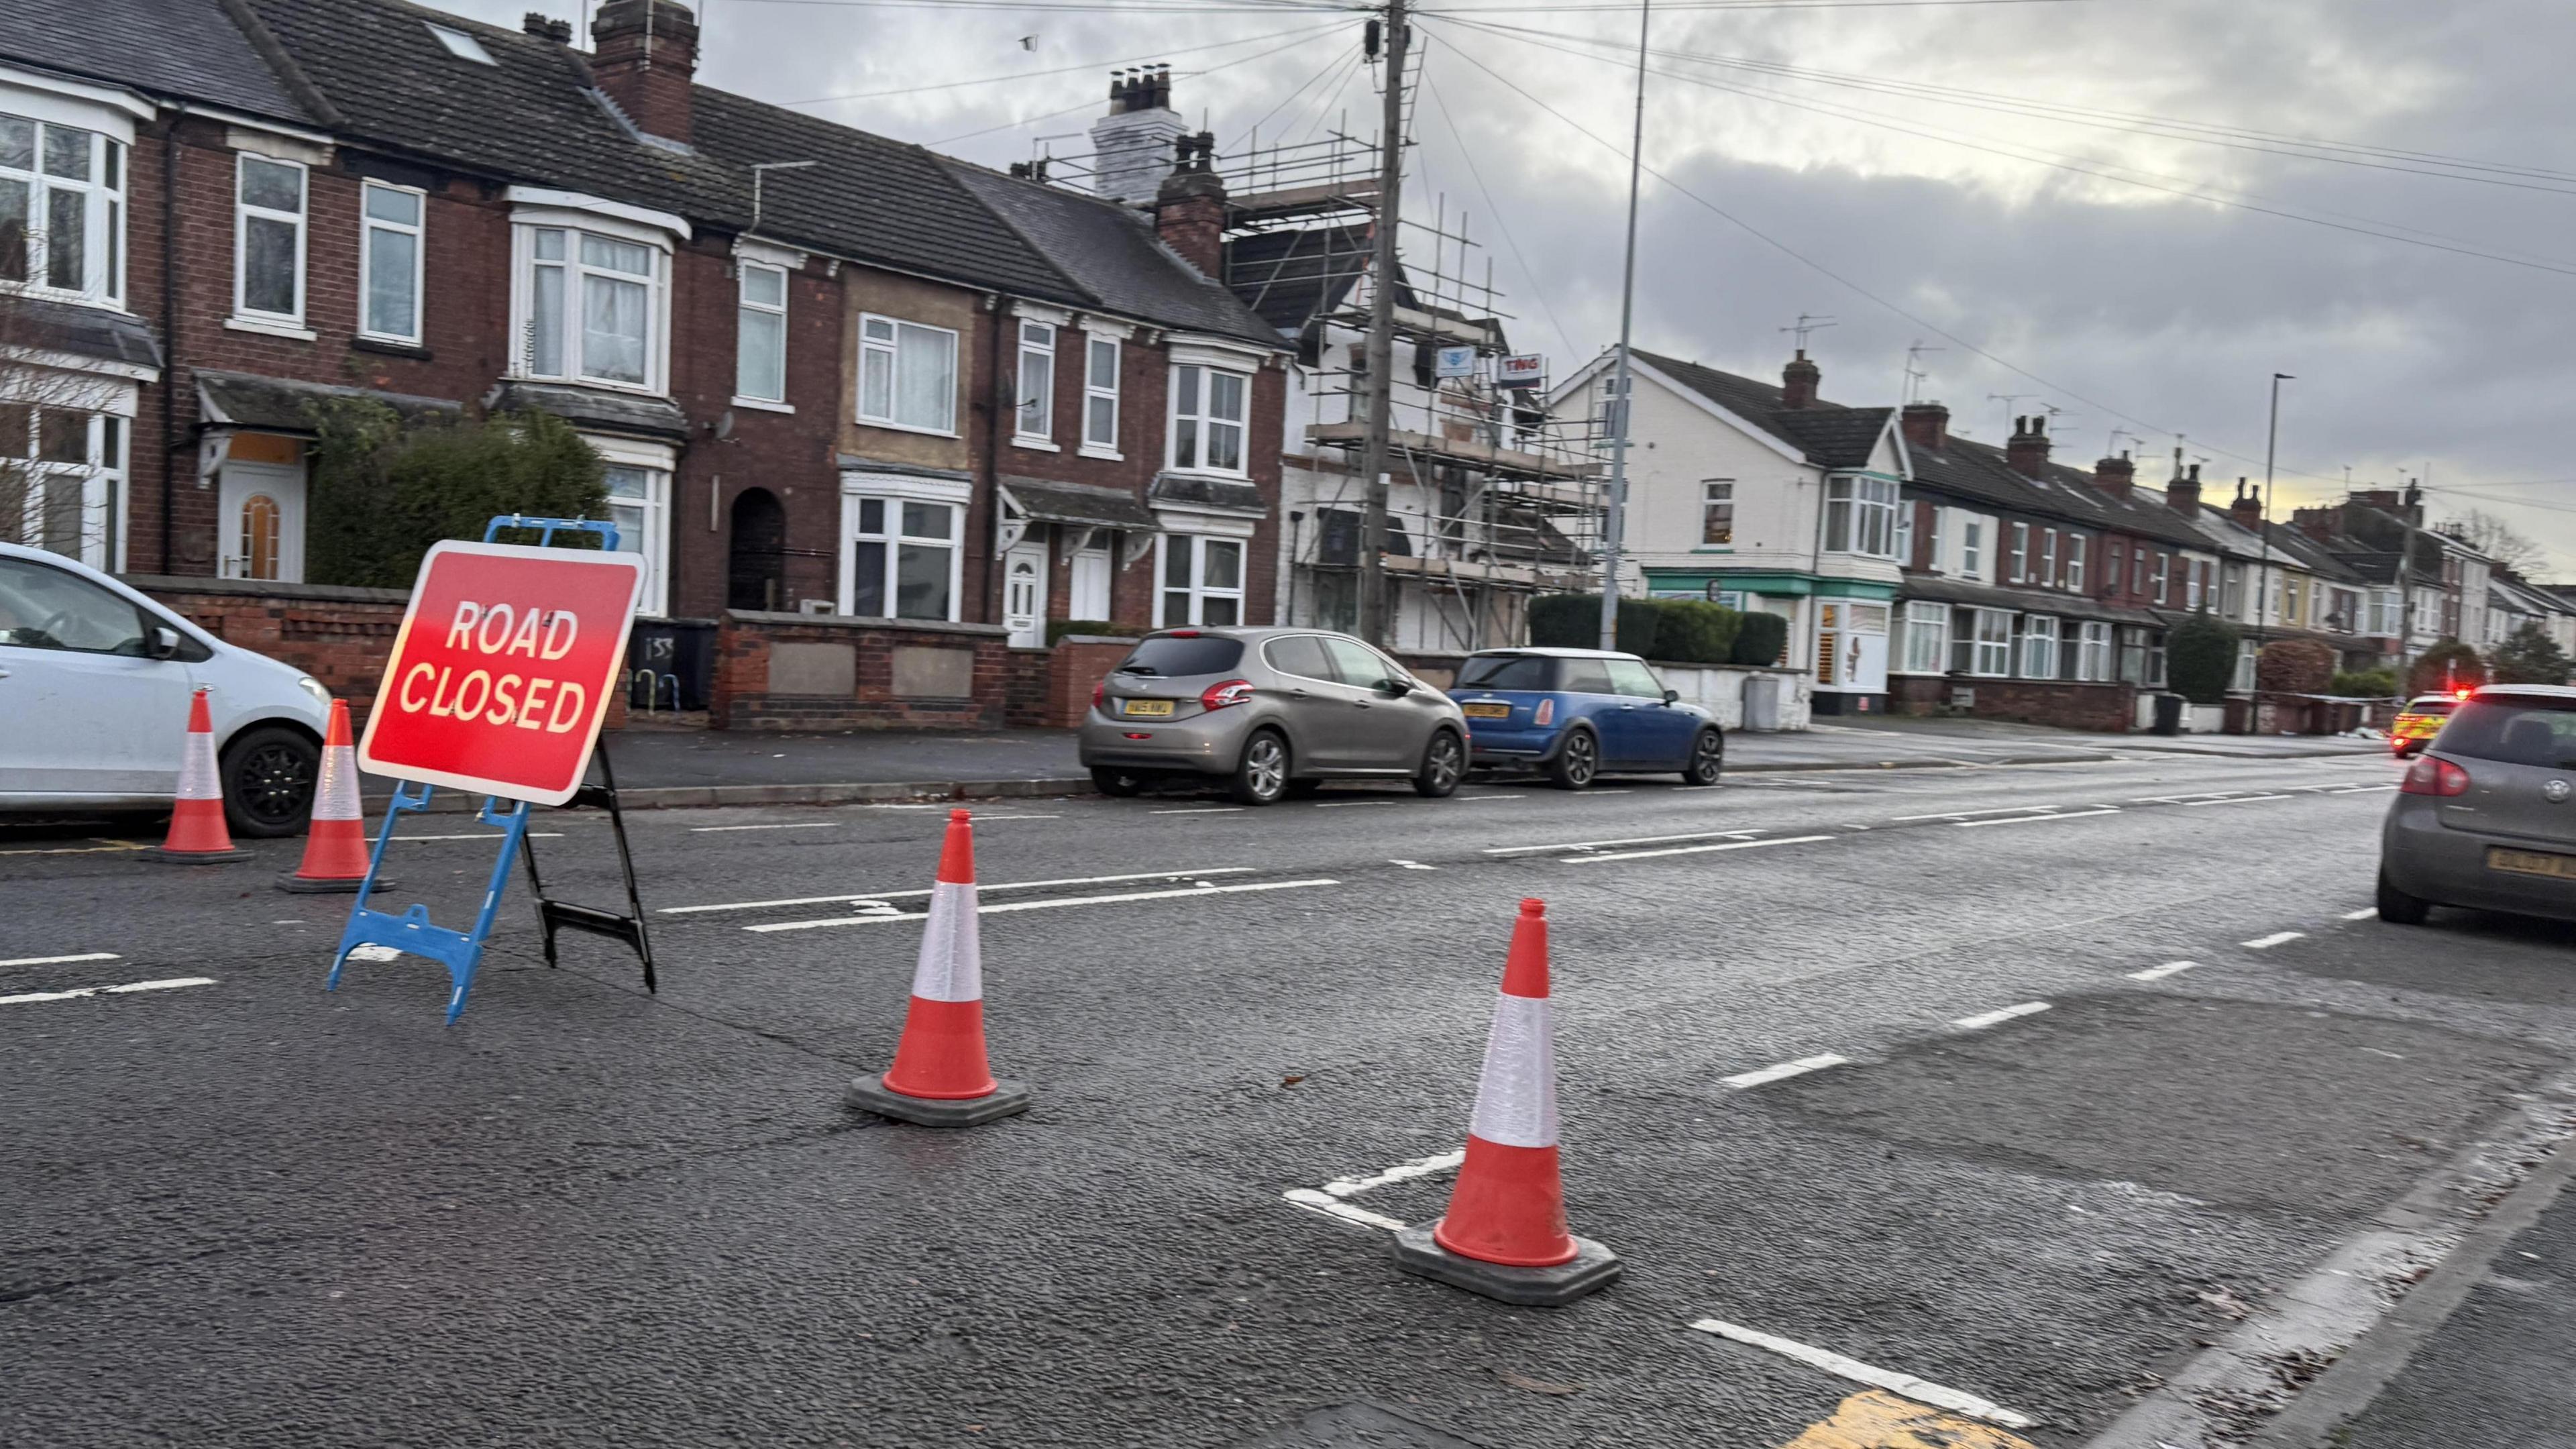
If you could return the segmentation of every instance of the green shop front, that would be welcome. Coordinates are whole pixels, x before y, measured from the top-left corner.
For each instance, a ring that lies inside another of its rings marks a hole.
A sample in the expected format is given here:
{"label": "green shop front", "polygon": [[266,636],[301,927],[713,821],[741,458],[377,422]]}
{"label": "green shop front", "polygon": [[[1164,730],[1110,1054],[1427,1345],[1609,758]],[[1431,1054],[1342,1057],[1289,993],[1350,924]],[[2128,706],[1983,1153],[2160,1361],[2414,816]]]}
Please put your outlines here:
{"label": "green shop front", "polygon": [[1813,711],[1821,715],[1874,715],[1886,713],[1889,628],[1894,588],[1886,584],[1805,573],[1714,568],[1649,568],[1644,571],[1648,595],[1657,598],[1706,600],[1745,612],[1770,612],[1788,620],[1782,665],[1807,668],[1814,680]]}

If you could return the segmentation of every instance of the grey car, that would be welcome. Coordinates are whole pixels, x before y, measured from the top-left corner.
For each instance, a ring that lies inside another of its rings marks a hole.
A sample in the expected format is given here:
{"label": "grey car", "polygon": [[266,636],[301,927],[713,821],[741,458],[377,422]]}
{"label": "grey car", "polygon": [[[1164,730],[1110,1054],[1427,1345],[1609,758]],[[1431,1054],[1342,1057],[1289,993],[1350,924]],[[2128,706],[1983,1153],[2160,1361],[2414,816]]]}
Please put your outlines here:
{"label": "grey car", "polygon": [[2417,924],[2435,904],[2576,920],[2576,768],[2576,687],[2502,684],[2479,689],[2453,712],[2431,743],[2411,764],[2383,827],[2376,905],[2381,920]]}
{"label": "grey car", "polygon": [[1436,798],[1451,795],[1466,767],[1466,725],[1458,705],[1373,647],[1347,635],[1297,628],[1212,627],[1161,631],[1147,636],[1101,683],[1079,733],[1079,757],[1101,792],[1115,796],[1133,795],[1152,783],[1174,777],[1222,779],[1239,802],[1262,806],[1336,778],[1409,779],[1419,794]]}

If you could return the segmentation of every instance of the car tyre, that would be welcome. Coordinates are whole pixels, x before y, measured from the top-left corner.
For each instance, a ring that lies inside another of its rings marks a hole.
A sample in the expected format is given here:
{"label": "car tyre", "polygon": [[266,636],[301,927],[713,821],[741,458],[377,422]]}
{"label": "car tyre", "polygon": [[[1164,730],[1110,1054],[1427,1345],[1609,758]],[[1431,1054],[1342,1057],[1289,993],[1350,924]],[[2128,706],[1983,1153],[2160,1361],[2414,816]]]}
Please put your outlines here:
{"label": "car tyre", "polygon": [[2419,925],[2425,921],[2431,903],[2400,890],[2389,879],[2383,867],[2377,878],[2376,889],[2376,906],[2379,919],[2392,924]]}
{"label": "car tyre", "polygon": [[1555,755],[1545,767],[1548,780],[1559,789],[1580,790],[1588,787],[1599,773],[1599,746],[1596,738],[1588,729],[1576,728],[1569,730]]}
{"label": "car tyre", "polygon": [[307,827],[319,773],[320,749],[311,737],[288,727],[272,725],[249,729],[231,741],[219,760],[218,774],[229,830],[236,836],[270,838],[294,835]]}
{"label": "car tyre", "polygon": [[1711,728],[1700,731],[1694,740],[1691,754],[1681,776],[1685,784],[1693,786],[1713,786],[1719,783],[1723,767],[1724,740],[1720,730]]}
{"label": "car tyre", "polygon": [[1413,785],[1418,794],[1427,798],[1445,798],[1453,794],[1465,772],[1466,751],[1458,736],[1448,729],[1437,729],[1426,747],[1422,763],[1413,780]]}
{"label": "car tyre", "polygon": [[1251,806],[1264,806],[1277,802],[1286,794],[1289,781],[1290,758],[1286,741],[1277,731],[1265,728],[1256,731],[1247,739],[1241,757],[1229,782],[1229,793],[1238,803]]}
{"label": "car tyre", "polygon": [[1133,773],[1105,767],[1093,767],[1089,772],[1096,790],[1103,795],[1120,798],[1134,797],[1142,792],[1146,784],[1145,778]]}

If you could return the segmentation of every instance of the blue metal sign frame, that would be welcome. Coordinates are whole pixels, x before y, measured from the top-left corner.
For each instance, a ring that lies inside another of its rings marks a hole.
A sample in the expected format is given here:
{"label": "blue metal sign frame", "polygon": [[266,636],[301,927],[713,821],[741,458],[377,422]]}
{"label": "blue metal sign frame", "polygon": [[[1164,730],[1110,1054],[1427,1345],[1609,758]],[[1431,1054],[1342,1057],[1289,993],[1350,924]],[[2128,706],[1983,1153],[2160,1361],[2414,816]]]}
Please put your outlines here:
{"label": "blue metal sign frame", "polygon": [[[431,923],[426,907],[416,903],[399,915],[366,907],[400,816],[428,810],[435,787],[423,782],[400,782],[385,816],[326,982],[326,990],[336,990],[351,954],[360,946],[377,946],[434,959],[447,966],[452,988],[444,1020],[451,1026],[461,1016],[513,865],[524,848],[532,804],[487,795],[475,820],[500,830],[500,849],[472,929],[462,932]],[[482,541],[492,543],[503,529],[539,531],[538,547],[551,546],[557,533],[597,534],[601,550],[616,551],[621,537],[614,522],[505,515],[488,521]]]}

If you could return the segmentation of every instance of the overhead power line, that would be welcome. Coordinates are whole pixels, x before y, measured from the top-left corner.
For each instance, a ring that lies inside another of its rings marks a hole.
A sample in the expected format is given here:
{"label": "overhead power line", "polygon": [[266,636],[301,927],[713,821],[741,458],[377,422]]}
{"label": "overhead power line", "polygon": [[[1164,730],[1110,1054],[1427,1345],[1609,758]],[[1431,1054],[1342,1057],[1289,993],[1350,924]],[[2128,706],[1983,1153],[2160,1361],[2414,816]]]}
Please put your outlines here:
{"label": "overhead power line", "polygon": [[[1201,76],[1214,74],[1291,50],[1329,33],[1341,31],[1347,23],[1339,20],[1305,31],[1283,44],[1207,67],[1187,74]],[[1087,97],[1074,104],[1043,113],[985,127],[926,143],[930,147],[942,147],[996,132],[1008,130],[1093,108],[1100,103],[1096,98]]]}
{"label": "overhead power line", "polygon": [[1045,78],[1072,73],[1097,71],[1250,44],[1291,35],[1315,32],[1316,27],[1299,27],[1226,41],[1177,49],[1161,49],[1141,55],[1085,62],[1032,71],[1022,71],[873,91],[846,93],[773,103],[792,108],[926,93],[935,91]]}

